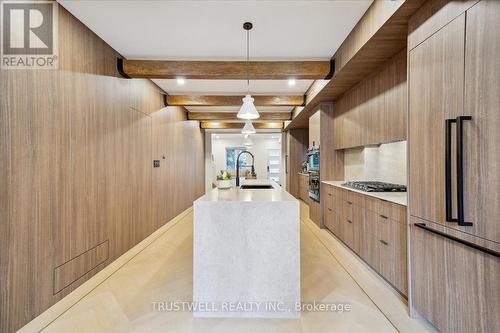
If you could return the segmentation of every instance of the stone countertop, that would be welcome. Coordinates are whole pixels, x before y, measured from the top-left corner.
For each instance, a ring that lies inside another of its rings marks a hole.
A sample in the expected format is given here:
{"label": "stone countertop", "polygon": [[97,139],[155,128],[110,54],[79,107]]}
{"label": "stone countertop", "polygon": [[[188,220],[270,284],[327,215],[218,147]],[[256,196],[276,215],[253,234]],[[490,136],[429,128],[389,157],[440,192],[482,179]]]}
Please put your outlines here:
{"label": "stone countertop", "polygon": [[244,184],[251,185],[265,185],[269,184],[273,186],[273,189],[240,189],[234,185],[229,189],[221,189],[215,188],[196,200],[195,202],[253,202],[257,201],[262,202],[274,202],[297,201],[297,199],[290,194],[274,181],[266,179],[247,179],[241,181],[240,185]]}
{"label": "stone countertop", "polygon": [[[300,309],[286,306],[300,303],[300,216],[299,201],[274,182],[266,179],[244,180],[242,184],[265,185],[272,185],[273,189],[241,189],[234,186],[230,189],[213,189],[193,203],[193,301],[198,304],[204,303],[214,305],[207,307],[199,307],[193,310],[193,317],[212,318],[291,318],[296,319],[300,317]],[[224,304],[262,304],[260,308],[254,307],[250,309],[224,308]],[[285,304],[285,309],[266,309],[263,303]]]}
{"label": "stone countertop", "polygon": [[365,192],[360,190],[354,189],[347,187],[341,185],[348,181],[322,181],[322,183],[342,188],[348,190],[366,195],[390,202],[405,206],[407,206],[407,192]]}

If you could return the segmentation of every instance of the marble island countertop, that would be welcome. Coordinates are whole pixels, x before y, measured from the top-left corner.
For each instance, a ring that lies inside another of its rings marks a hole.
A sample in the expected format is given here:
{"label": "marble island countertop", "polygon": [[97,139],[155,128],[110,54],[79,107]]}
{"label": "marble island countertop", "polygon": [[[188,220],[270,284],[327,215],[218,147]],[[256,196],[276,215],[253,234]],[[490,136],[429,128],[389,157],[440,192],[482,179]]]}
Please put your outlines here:
{"label": "marble island countertop", "polygon": [[342,186],[343,183],[347,182],[347,180],[343,181],[322,181],[322,183],[342,188],[348,190],[366,195],[390,202],[405,206],[407,206],[407,192],[367,192],[355,189],[348,187]]}
{"label": "marble island countertop", "polygon": [[242,202],[265,201],[273,202],[294,201],[298,200],[295,198],[274,181],[266,179],[245,179],[241,181],[240,185],[272,185],[274,189],[241,189],[234,184],[230,189],[221,189],[215,188],[208,192],[203,196],[197,199],[195,202]]}
{"label": "marble island countertop", "polygon": [[244,180],[241,184],[254,185],[272,185],[273,189],[242,189],[235,186],[229,189],[213,189],[193,203],[193,301],[198,304],[216,304],[214,309],[197,308],[193,312],[193,317],[231,318],[235,317],[270,318],[300,318],[300,309],[292,308],[268,310],[263,307],[248,309],[229,309],[216,305],[239,302],[243,304],[272,302],[278,304],[300,304],[300,221],[299,202],[275,182],[263,179]]}

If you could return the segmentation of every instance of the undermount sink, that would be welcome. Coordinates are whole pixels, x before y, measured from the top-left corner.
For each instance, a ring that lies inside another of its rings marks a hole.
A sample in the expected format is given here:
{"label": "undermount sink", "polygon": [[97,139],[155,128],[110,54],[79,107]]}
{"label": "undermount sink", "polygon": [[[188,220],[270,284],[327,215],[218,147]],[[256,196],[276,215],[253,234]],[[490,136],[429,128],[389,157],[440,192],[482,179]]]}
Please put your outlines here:
{"label": "undermount sink", "polygon": [[272,185],[268,184],[263,184],[259,185],[242,185],[241,184],[240,189],[273,189],[274,187]]}

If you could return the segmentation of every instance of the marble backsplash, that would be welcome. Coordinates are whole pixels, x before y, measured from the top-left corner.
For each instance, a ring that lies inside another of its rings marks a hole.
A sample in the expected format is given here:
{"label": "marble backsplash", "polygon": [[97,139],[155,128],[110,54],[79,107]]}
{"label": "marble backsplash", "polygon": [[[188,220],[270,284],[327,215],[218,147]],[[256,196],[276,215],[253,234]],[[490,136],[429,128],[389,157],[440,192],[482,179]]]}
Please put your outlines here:
{"label": "marble backsplash", "polygon": [[376,146],[370,146],[348,149],[345,150],[344,161],[345,180],[374,180],[407,185],[407,179],[406,152],[407,146],[406,141],[401,141],[383,144]]}

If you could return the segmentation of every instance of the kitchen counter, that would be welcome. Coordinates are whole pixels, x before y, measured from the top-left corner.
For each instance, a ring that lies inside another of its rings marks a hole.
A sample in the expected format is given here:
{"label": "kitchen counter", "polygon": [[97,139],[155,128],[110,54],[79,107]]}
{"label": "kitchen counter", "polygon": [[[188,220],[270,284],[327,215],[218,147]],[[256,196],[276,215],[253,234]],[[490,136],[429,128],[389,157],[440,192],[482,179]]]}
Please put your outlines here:
{"label": "kitchen counter", "polygon": [[367,192],[342,186],[342,184],[348,181],[322,181],[322,183],[342,188],[348,190],[366,195],[390,202],[405,206],[407,206],[407,192]]}
{"label": "kitchen counter", "polygon": [[[244,180],[242,184],[271,184],[274,189],[242,189],[234,187],[230,189],[213,189],[194,202],[193,271],[193,302],[208,306],[195,308],[194,317],[211,317],[228,318],[232,317],[275,318],[299,318],[301,313],[292,306],[300,300],[300,236],[299,201],[274,182],[267,180]],[[273,304],[281,304],[285,305],[271,310],[267,308]],[[233,308],[240,303],[241,308]]]}
{"label": "kitchen counter", "polygon": [[251,185],[265,185],[269,184],[273,186],[273,189],[241,189],[235,186],[235,180],[232,188],[228,189],[221,189],[215,188],[196,200],[195,203],[200,202],[244,202],[267,201],[297,201],[293,196],[286,191],[279,185],[273,181],[265,179],[242,179],[240,185],[244,184]]}
{"label": "kitchen counter", "polygon": [[309,177],[309,174],[307,173],[299,172],[298,174],[300,175]]}

